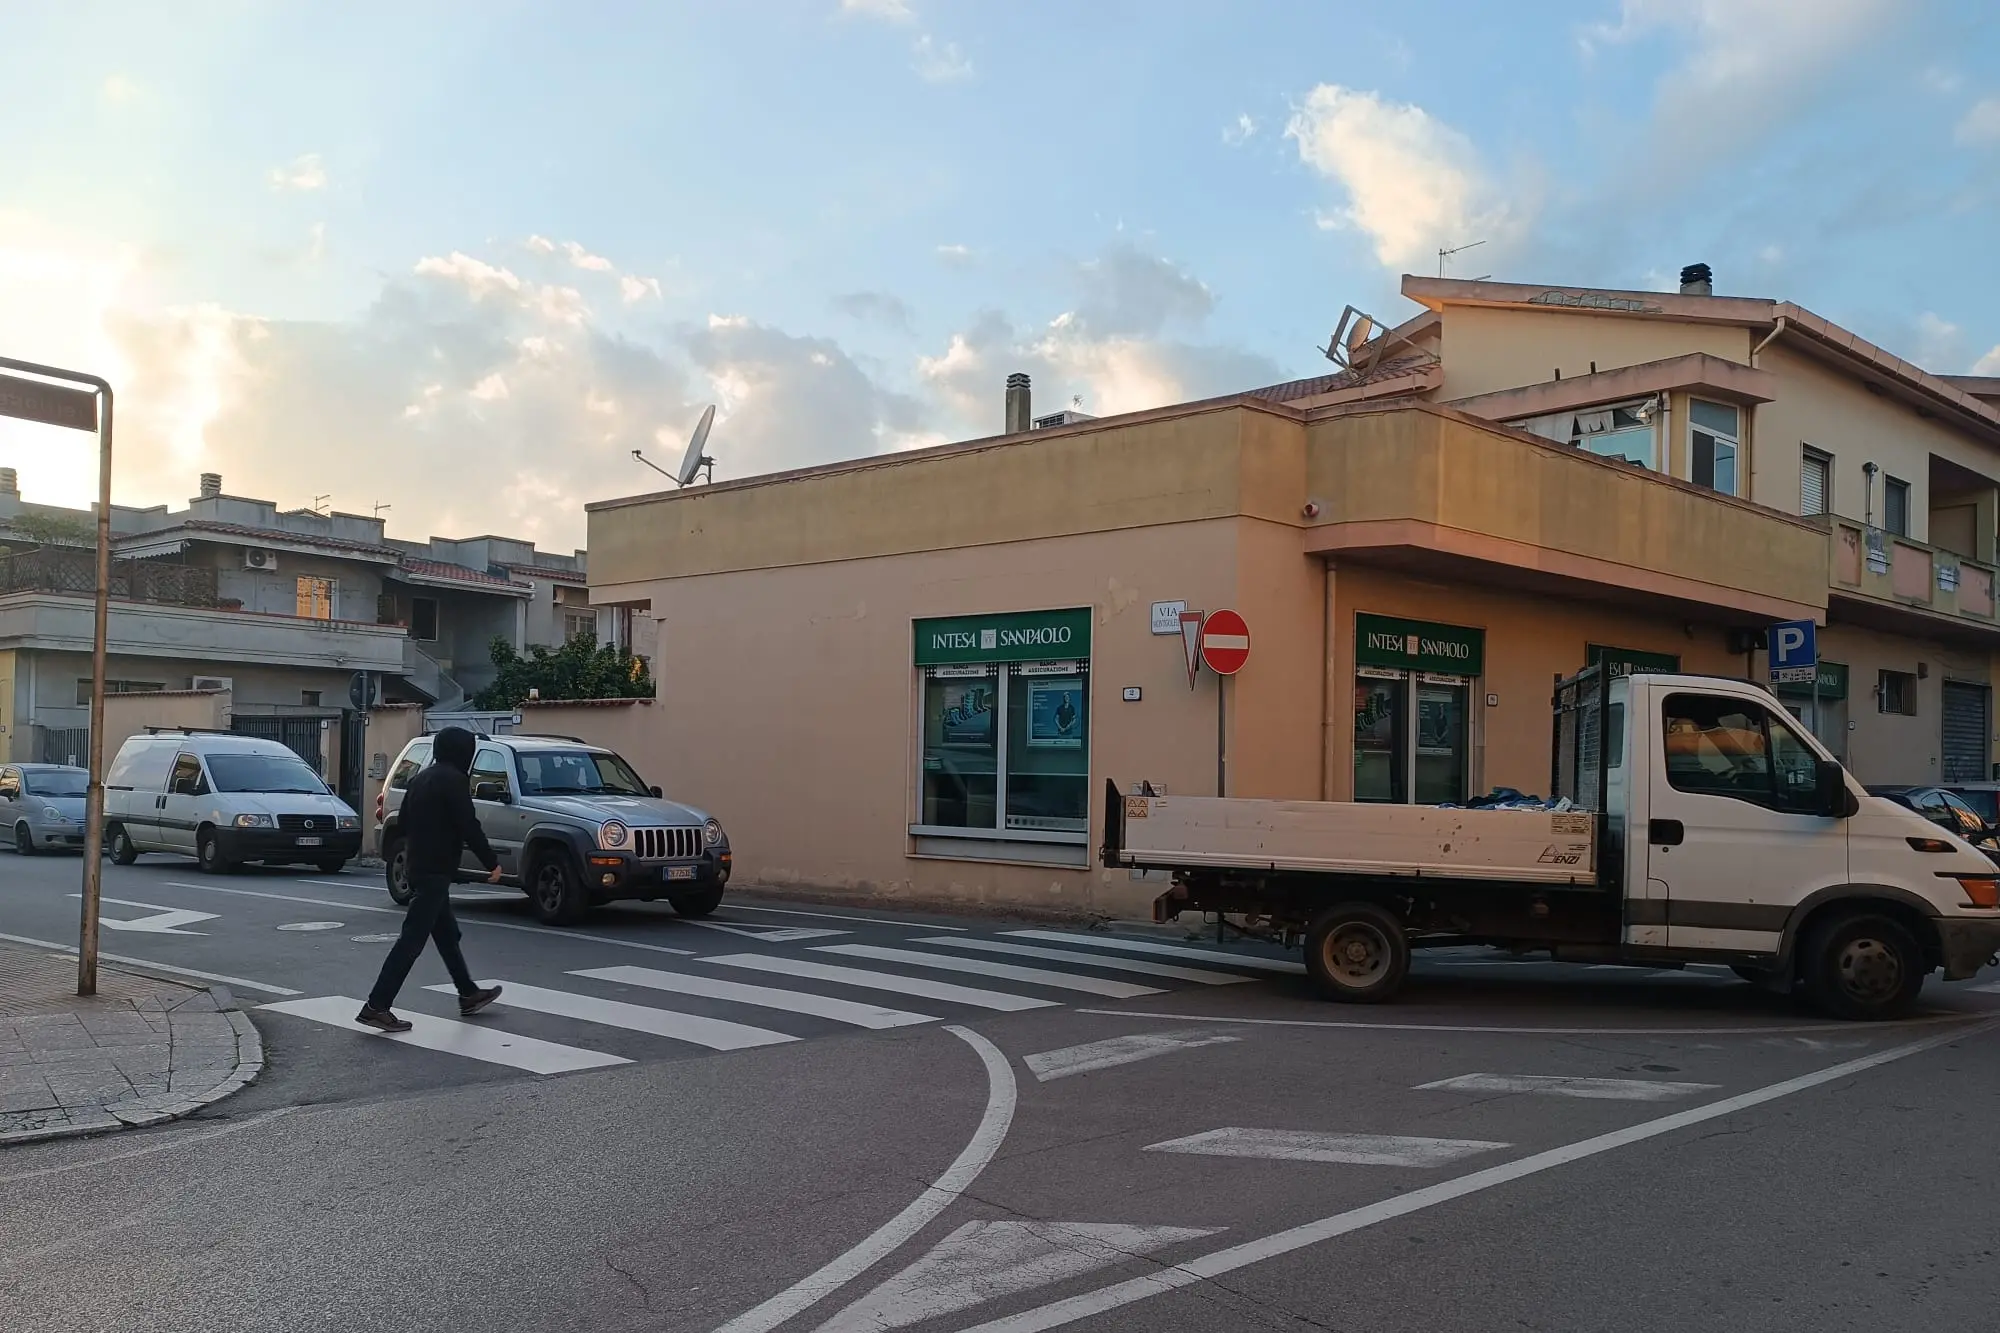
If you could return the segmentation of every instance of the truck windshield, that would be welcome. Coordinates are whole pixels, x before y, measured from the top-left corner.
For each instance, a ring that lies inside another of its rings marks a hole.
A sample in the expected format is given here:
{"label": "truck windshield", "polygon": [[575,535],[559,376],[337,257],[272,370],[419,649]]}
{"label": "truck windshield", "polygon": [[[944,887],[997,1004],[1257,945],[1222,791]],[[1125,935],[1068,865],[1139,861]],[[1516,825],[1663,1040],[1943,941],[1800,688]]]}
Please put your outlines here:
{"label": "truck windshield", "polygon": [[82,772],[29,772],[24,775],[25,790],[29,794],[47,797],[80,797],[86,794],[89,774]]}
{"label": "truck windshield", "polygon": [[207,760],[209,771],[216,789],[221,792],[325,795],[329,790],[319,776],[300,759],[290,756],[255,754],[210,754]]}
{"label": "truck windshield", "polygon": [[622,759],[611,753],[579,751],[526,753],[520,755],[523,793],[528,795],[597,794],[607,793],[637,796],[650,795],[648,788]]}

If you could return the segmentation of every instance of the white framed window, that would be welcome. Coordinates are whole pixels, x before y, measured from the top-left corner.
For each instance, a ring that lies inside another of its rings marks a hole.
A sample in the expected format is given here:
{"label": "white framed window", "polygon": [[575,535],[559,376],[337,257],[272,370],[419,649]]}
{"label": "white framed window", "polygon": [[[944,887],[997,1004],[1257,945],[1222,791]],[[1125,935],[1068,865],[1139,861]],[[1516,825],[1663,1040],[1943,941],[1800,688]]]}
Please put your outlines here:
{"label": "white framed window", "polygon": [[581,635],[588,635],[594,639],[597,635],[597,616],[595,610],[578,612],[565,612],[563,617],[565,642]]}
{"label": "white framed window", "polygon": [[1740,412],[1735,406],[1699,399],[1690,399],[1690,440],[1689,481],[1728,495],[1740,495]]}
{"label": "white framed window", "polygon": [[1800,513],[1804,516],[1817,516],[1832,513],[1833,485],[1833,459],[1830,455],[1809,445],[1803,445],[1801,461],[1801,502]]}
{"label": "white framed window", "polygon": [[333,620],[335,613],[335,600],[337,585],[335,580],[310,576],[301,576],[296,579],[296,615],[301,618],[321,620]]}
{"label": "white framed window", "polygon": [[1910,503],[1910,482],[1893,477],[1885,477],[1884,506],[1884,528],[1892,535],[1909,537]]}
{"label": "white framed window", "polygon": [[1658,466],[1655,431],[1650,419],[1641,415],[1652,399],[1640,399],[1631,402],[1578,411],[1573,414],[1570,441],[1574,446],[1601,457],[1626,460],[1653,470]]}

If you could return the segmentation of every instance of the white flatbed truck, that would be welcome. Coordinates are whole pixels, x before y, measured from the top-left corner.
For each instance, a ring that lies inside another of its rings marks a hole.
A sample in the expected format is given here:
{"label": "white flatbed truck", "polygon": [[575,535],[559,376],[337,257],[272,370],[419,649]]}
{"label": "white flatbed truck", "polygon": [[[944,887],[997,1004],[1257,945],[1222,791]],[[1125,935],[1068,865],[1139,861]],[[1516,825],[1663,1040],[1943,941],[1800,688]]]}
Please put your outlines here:
{"label": "white flatbed truck", "polygon": [[1288,943],[1302,943],[1309,974],[1325,996],[1359,1003],[1391,999],[1403,984],[1413,948],[1480,944],[1574,960],[1669,968],[1695,962],[1725,963],[1746,979],[1788,992],[1800,986],[1819,1009],[1842,1018],[1881,1019],[1908,1013],[1930,971],[1954,980],[1971,977],[2000,951],[2000,883],[1994,863],[1970,844],[1909,810],[1869,794],[1756,683],[1717,677],[1653,674],[1612,675],[1593,667],[1555,685],[1551,780],[1566,809],[1475,809],[1122,793],[1108,782],[1100,859],[1105,866],[1171,872],[1173,885],[1154,905],[1158,921],[1193,911],[1268,925]]}

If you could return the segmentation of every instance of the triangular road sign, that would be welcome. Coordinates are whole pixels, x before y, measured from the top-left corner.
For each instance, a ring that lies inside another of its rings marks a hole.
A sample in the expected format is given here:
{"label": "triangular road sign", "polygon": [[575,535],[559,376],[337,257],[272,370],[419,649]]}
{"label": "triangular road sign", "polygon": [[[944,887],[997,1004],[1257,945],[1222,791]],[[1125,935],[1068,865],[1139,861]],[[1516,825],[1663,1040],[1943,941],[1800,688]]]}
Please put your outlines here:
{"label": "triangular road sign", "polygon": [[1195,688],[1198,673],[1201,663],[1201,632],[1206,613],[1200,610],[1184,610],[1180,615],[1179,620],[1184,649],[1189,682],[1191,691]]}

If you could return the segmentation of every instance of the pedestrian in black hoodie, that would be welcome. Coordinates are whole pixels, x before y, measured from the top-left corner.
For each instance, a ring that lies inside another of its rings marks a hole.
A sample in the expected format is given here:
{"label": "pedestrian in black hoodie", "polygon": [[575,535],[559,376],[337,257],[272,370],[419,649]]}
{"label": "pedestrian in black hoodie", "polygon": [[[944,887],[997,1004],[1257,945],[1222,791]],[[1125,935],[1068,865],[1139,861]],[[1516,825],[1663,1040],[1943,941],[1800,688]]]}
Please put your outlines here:
{"label": "pedestrian in black hoodie", "polygon": [[500,995],[501,987],[480,988],[469,971],[459,947],[460,931],[451,907],[450,893],[464,850],[469,847],[488,872],[489,883],[501,879],[500,864],[480,826],[470,791],[469,774],[475,751],[475,736],[461,727],[447,727],[434,737],[434,762],[409,782],[399,814],[411,898],[403,926],[356,1021],[389,1033],[408,1032],[413,1025],[392,1012],[392,1004],[428,939],[433,941],[459,993],[460,1014],[469,1015],[483,1009]]}

